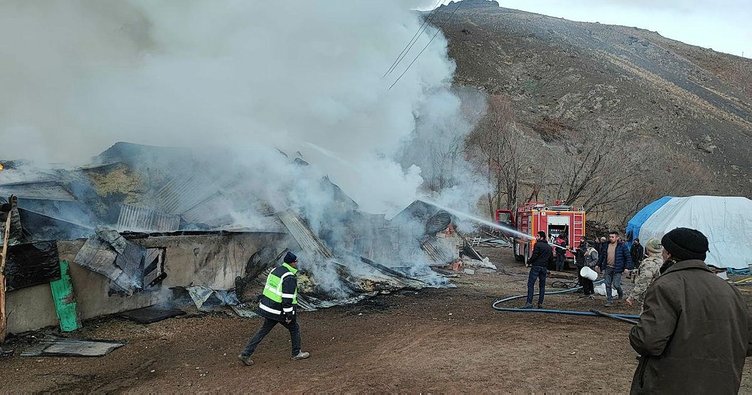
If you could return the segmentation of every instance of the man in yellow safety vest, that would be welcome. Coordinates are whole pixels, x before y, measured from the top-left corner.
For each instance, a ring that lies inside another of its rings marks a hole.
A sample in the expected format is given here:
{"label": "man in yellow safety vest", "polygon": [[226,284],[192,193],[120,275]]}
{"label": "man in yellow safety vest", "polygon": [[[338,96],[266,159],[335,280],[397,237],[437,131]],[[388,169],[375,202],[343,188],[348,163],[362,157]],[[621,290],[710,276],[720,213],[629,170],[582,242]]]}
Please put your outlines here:
{"label": "man in yellow safety vest", "polygon": [[272,271],[267,278],[265,288],[259,302],[258,314],[264,318],[264,322],[262,326],[249,342],[239,357],[242,363],[248,366],[253,364],[251,357],[257,346],[276,324],[281,324],[290,331],[292,345],[292,360],[299,360],[308,358],[310,354],[301,350],[300,330],[296,318],[297,294],[298,296],[296,272],[298,272],[297,265],[297,257],[288,251],[283,260],[283,264]]}

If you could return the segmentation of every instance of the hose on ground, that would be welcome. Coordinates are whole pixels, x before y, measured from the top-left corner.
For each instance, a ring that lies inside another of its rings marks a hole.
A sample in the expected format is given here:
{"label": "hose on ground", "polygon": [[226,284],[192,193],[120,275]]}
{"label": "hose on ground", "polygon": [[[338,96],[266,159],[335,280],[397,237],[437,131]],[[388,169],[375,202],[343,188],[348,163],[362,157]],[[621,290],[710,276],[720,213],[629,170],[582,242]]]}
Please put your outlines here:
{"label": "hose on ground", "polygon": [[734,285],[752,285],[752,277],[748,277],[743,279],[735,281],[731,281],[730,283]]}
{"label": "hose on ground", "polygon": [[[529,309],[505,307],[497,306],[500,304],[514,300],[528,297],[525,295],[516,295],[496,300],[492,304],[492,308],[497,311],[528,313],[543,313],[569,315],[582,316],[605,316],[627,322],[635,323],[630,319],[639,319],[639,315],[621,314],[622,313],[612,314],[608,314],[599,312],[589,311],[566,310],[550,309]],[[551,295],[563,294],[576,292],[582,288],[580,285],[569,289],[547,292],[545,294],[546,296]],[[602,282],[602,280],[595,282],[594,284]],[[539,295],[539,292],[532,295],[535,296]]]}

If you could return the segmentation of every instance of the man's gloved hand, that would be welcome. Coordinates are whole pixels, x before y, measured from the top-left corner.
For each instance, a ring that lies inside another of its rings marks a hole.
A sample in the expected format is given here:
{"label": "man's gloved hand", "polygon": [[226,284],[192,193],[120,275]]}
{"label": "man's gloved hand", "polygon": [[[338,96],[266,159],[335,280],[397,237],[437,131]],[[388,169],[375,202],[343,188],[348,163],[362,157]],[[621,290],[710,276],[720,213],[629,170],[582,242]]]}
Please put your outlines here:
{"label": "man's gloved hand", "polygon": [[295,316],[293,312],[289,312],[284,314],[286,323],[291,323],[295,318]]}

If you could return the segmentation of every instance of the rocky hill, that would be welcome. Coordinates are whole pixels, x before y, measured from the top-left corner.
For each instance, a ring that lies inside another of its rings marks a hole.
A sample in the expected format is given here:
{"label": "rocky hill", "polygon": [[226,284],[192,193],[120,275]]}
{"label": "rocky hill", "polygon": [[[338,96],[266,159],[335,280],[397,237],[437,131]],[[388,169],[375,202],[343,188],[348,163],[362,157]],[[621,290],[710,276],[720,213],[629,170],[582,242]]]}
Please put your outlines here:
{"label": "rocky hill", "polygon": [[[577,22],[499,7],[495,1],[465,0],[467,4],[457,9],[456,3],[443,6],[432,15],[431,23],[439,27],[448,39],[450,55],[457,64],[455,84],[480,88],[490,95],[507,98],[513,110],[515,125],[534,143],[526,149],[532,164],[528,168],[558,168],[569,161],[587,161],[581,155],[588,141],[604,141],[598,136],[615,136],[619,148],[599,171],[613,177],[637,173],[638,181],[631,190],[633,196],[610,208],[622,216],[628,215],[643,203],[661,195],[710,194],[752,196],[752,60],[703,49],[665,38],[654,32],[629,27]],[[561,197],[561,184],[556,171],[548,171],[541,193],[548,198]],[[532,173],[521,183],[530,189]]]}

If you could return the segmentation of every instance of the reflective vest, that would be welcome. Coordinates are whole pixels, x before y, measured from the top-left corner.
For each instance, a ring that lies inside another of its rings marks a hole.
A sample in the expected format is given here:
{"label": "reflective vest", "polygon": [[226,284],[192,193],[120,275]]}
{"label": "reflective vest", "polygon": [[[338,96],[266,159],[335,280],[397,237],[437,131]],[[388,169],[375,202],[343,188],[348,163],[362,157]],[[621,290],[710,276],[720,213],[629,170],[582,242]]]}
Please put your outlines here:
{"label": "reflective vest", "polygon": [[283,265],[276,268],[271,272],[267,278],[263,293],[263,297],[259,303],[259,307],[263,312],[276,316],[271,318],[280,318],[287,313],[295,313],[293,305],[297,305],[297,281],[287,282],[288,286],[285,288],[285,278],[292,276],[294,280],[298,270],[285,262]]}

